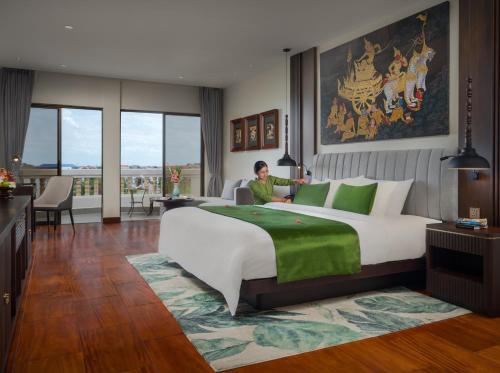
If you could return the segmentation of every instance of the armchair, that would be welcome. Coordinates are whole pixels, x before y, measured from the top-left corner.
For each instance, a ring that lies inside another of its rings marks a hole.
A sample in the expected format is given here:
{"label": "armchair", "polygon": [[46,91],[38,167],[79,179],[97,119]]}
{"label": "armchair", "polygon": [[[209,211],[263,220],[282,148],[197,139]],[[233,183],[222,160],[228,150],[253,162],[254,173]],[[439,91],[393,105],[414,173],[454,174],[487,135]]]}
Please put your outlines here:
{"label": "armchair", "polygon": [[73,195],[73,177],[69,176],[55,176],[50,178],[46,187],[41,196],[34,201],[34,211],[45,211],[47,214],[47,224],[50,225],[50,212],[54,211],[54,232],[57,226],[56,221],[56,212],[59,212],[67,210],[69,213],[73,230],[75,230],[72,211]]}

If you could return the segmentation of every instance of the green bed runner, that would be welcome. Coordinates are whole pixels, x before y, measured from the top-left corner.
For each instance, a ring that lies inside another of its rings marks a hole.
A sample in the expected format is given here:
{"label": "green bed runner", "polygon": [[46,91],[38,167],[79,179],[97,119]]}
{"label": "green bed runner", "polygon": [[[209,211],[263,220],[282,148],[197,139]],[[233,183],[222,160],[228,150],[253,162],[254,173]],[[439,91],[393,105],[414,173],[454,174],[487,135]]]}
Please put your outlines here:
{"label": "green bed runner", "polygon": [[337,275],[352,274],[360,271],[360,252],[358,235],[355,229],[346,223],[296,213],[253,206],[199,206],[204,210],[214,213],[238,219],[258,226],[268,232],[273,241],[276,253],[278,283],[281,283],[330,275]]}

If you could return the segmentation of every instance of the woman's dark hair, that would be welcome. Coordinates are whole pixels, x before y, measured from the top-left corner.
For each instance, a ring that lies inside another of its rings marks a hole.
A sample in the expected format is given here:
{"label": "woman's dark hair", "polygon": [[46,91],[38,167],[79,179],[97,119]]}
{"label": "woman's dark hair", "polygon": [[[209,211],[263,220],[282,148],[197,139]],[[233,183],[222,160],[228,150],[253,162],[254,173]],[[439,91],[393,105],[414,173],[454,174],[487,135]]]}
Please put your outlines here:
{"label": "woman's dark hair", "polygon": [[254,165],[254,173],[257,174],[262,168],[267,167],[268,167],[267,163],[263,161],[257,161]]}

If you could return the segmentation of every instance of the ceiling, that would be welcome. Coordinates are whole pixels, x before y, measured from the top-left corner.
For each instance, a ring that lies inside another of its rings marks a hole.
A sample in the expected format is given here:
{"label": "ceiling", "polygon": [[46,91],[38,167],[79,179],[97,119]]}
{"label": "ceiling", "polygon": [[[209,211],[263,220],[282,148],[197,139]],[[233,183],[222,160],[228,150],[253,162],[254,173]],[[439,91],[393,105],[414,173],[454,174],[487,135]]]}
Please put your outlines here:
{"label": "ceiling", "polygon": [[[333,39],[338,35],[355,30],[378,19],[412,4],[413,0],[31,0],[0,0],[0,66],[27,68],[41,70],[129,79],[222,87],[239,82],[284,60],[280,49],[288,47],[297,52]],[[66,30],[65,25],[73,26],[73,30]]]}

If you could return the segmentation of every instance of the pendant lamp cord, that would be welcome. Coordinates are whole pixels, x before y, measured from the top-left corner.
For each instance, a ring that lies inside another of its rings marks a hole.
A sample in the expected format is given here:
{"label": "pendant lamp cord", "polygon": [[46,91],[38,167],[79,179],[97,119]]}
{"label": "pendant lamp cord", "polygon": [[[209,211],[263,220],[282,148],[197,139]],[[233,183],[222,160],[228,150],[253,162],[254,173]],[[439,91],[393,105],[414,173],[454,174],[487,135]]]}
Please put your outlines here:
{"label": "pendant lamp cord", "polygon": [[466,115],[465,138],[465,142],[464,147],[469,149],[472,145],[472,128],[471,130],[472,122],[472,79],[470,75],[470,49],[472,48],[471,31],[471,13],[470,4],[472,0],[468,0],[468,4],[467,29],[469,34],[468,36],[469,48],[467,62],[467,75],[468,73],[466,92]]}
{"label": "pendant lamp cord", "polygon": [[289,50],[290,49],[286,48],[283,50],[285,53],[285,154],[289,155],[288,154],[288,54]]}

